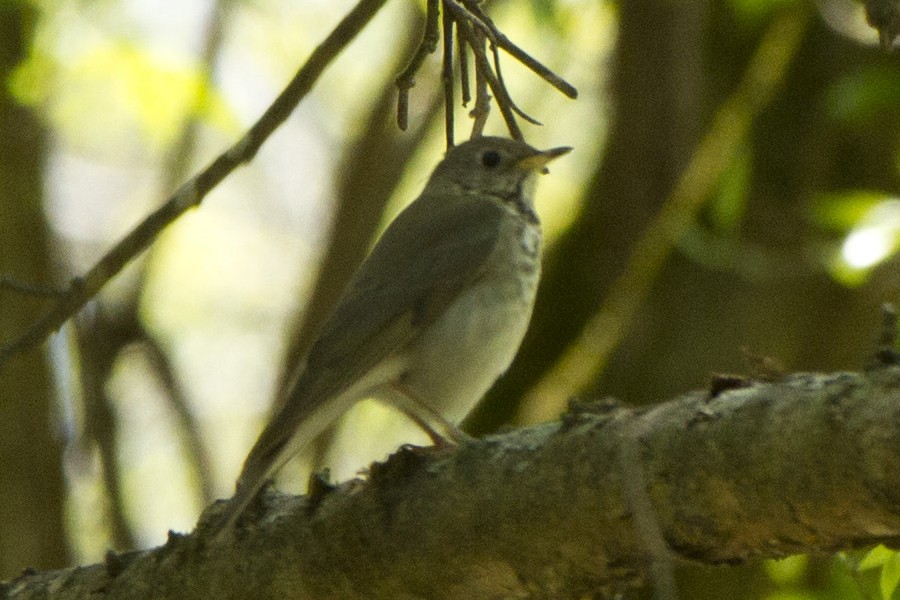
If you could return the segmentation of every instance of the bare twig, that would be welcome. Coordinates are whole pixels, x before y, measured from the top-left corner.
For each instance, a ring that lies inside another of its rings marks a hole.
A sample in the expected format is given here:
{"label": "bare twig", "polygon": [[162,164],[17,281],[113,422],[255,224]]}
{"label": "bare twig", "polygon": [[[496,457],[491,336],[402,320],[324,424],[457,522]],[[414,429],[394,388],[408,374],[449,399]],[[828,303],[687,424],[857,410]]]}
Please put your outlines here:
{"label": "bare twig", "polygon": [[177,425],[182,434],[189,463],[195,474],[199,488],[200,495],[204,503],[211,502],[216,497],[212,477],[212,461],[208,447],[204,442],[200,433],[200,426],[191,408],[187,392],[179,381],[172,361],[164,349],[143,326],[139,325],[143,351],[161,380],[166,392],[167,403],[174,413]]}
{"label": "bare twig", "polygon": [[469,82],[469,74],[468,53],[461,33],[457,29],[456,33],[457,41],[461,94],[462,105],[466,107],[471,100],[471,94]]}
{"label": "bare twig", "polygon": [[13,356],[41,342],[86,304],[119,271],[153,242],[161,230],[190,208],[199,205],[204,197],[239,166],[252,160],[261,146],[289,115],[311,89],[325,69],[385,4],[387,0],[360,0],[357,4],[313,52],[291,81],[260,118],[241,139],[190,180],[183,185],[158,209],[132,230],[88,271],[82,278],[74,280],[54,308],[19,337],[0,347],[0,368]]}
{"label": "bare twig", "polygon": [[[506,85],[502,75],[500,64],[499,53],[497,47],[497,45],[492,41],[490,47],[492,52],[497,79],[502,87],[506,90]],[[535,125],[542,126],[542,123],[538,121],[526,113],[512,100],[510,95],[510,108],[517,114],[530,123]]]}
{"label": "bare twig", "polygon": [[[491,98],[486,78],[482,69],[476,67],[475,72],[475,82],[476,90],[475,103],[470,115],[473,120],[473,125],[471,135],[472,138],[480,137],[483,133],[490,111],[490,104]],[[485,41],[482,34],[477,34],[482,36],[480,43],[483,49]]]}
{"label": "bare twig", "polygon": [[486,55],[482,38],[476,33],[465,9],[453,0],[444,0],[444,7],[454,13],[456,24],[470,46],[476,59],[476,69],[482,73],[495,97],[495,99],[512,138],[523,141],[524,137],[516,121],[512,107],[512,101],[508,93],[491,68],[491,64]]}
{"label": "bare twig", "polygon": [[482,11],[475,0],[460,0],[465,8],[474,16],[489,30],[491,41],[507,52],[537,75],[549,83],[566,96],[573,99],[577,98],[577,89],[534,58],[507,38],[494,24],[490,18]]}
{"label": "bare twig", "polygon": [[884,303],[881,308],[882,314],[882,326],[872,367],[881,367],[895,365],[900,365],[900,352],[897,347],[898,329],[898,316],[895,307],[890,303]]}
{"label": "bare twig", "polygon": [[0,290],[5,290],[23,295],[39,297],[40,298],[54,298],[62,296],[65,292],[65,290],[48,286],[44,286],[21,281],[5,275],[0,275]]}
{"label": "bare twig", "polygon": [[398,90],[398,105],[397,117],[398,127],[405,132],[408,126],[409,91],[415,84],[415,75],[428,55],[436,51],[439,31],[438,27],[439,17],[439,0],[428,0],[425,25],[421,43],[407,66],[397,78],[396,83]]}
{"label": "bare twig", "polygon": [[[541,124],[528,115],[514,103],[505,85],[500,69],[498,46],[570,98],[578,96],[576,89],[513,43],[501,33],[474,0],[440,0],[443,9],[442,20],[443,38],[442,71],[445,105],[445,127],[448,147],[453,145],[454,100],[453,89],[453,28],[455,24],[459,59],[463,107],[471,100],[468,78],[468,59],[466,45],[470,46],[475,56],[476,78],[486,83],[492,91],[511,136],[517,139],[524,139],[515,118],[516,113],[532,124]],[[398,124],[404,131],[408,124],[409,91],[415,84],[414,77],[427,55],[435,51],[437,42],[438,16],[438,0],[428,0],[426,23],[421,44],[406,68],[397,79],[398,95]],[[473,136],[481,134],[487,114],[486,105],[478,104],[476,99],[476,107],[471,114],[476,121],[473,125]],[[484,39],[490,40],[493,57],[493,67],[488,59],[484,47]]]}
{"label": "bare twig", "polygon": [[453,30],[453,19],[447,11],[443,11],[442,17],[443,37],[442,79],[444,94],[445,127],[446,147],[451,148],[454,144],[454,106],[453,43],[454,39]]}

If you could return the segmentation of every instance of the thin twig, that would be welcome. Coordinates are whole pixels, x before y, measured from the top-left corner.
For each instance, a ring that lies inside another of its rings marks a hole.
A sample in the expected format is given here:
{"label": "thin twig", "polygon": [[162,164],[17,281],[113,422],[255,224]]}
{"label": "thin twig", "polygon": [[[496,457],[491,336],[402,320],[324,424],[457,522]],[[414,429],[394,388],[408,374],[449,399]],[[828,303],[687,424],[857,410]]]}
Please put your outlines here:
{"label": "thin twig", "polygon": [[[469,87],[466,45],[471,46],[475,59],[476,78],[481,78],[492,91],[511,136],[516,139],[524,139],[515,117],[515,113],[532,124],[541,125],[538,121],[527,114],[513,101],[506,87],[500,68],[498,47],[502,48],[527,67],[572,99],[578,95],[576,89],[518,47],[502,34],[474,0],[440,0],[443,7],[442,16],[443,40],[442,73],[445,103],[445,131],[448,148],[453,145],[454,130],[453,81],[453,26],[455,21],[459,54],[463,107],[471,100]],[[398,87],[397,118],[400,129],[405,130],[408,125],[409,91],[415,84],[414,76],[427,56],[436,50],[438,27],[438,0],[428,0],[426,19],[422,40],[406,69],[399,75],[396,82]],[[476,121],[473,125],[473,136],[482,134],[487,113],[484,104],[478,104],[478,99],[484,100],[486,95],[476,97],[476,108],[471,112]],[[492,69],[484,51],[484,38],[491,42],[494,64]]]}
{"label": "thin twig", "polygon": [[387,0],[360,0],[319,46],[313,52],[291,81],[260,118],[240,140],[175,192],[166,203],[133,229],[86,273],[83,278],[74,280],[54,308],[19,337],[0,348],[0,369],[13,356],[41,342],[86,304],[108,281],[155,240],[159,232],[187,210],[200,204],[204,197],[239,166],[252,160],[261,146],[289,115],[311,89],[325,69],[370,21]]}
{"label": "thin twig", "polygon": [[[494,27],[488,25],[489,19],[484,12],[480,10],[476,3],[462,1],[456,3],[457,16],[465,19],[472,24],[474,28],[483,32],[489,41],[494,41]],[[474,5],[475,10],[470,10],[469,7]]]}
{"label": "thin twig", "polygon": [[636,243],[623,273],[613,284],[599,309],[585,325],[579,336],[525,397],[518,418],[524,422],[541,421],[563,410],[567,399],[578,393],[599,377],[613,351],[623,338],[674,246],[688,228],[731,160],[735,150],[745,137],[755,117],[767,106],[786,74],[809,21],[808,12],[805,7],[786,11],[773,21],[760,43],[735,91],[720,107],[664,206]]}
{"label": "thin twig", "polygon": [[465,8],[482,24],[490,31],[490,39],[497,45],[537,75],[549,83],[563,94],[572,99],[577,98],[578,93],[576,88],[541,63],[515,44],[499,30],[488,16],[481,9],[475,0],[460,0]]}
{"label": "thin twig", "polygon": [[212,460],[209,449],[200,432],[201,427],[191,408],[188,393],[180,382],[171,359],[162,346],[144,326],[139,324],[142,346],[146,356],[161,379],[166,392],[167,404],[174,414],[176,423],[181,432],[189,464],[195,474],[201,499],[205,505],[215,499],[215,492],[212,476]]}
{"label": "thin twig", "polygon": [[[482,137],[490,111],[490,107],[491,97],[489,91],[487,80],[482,69],[476,67],[475,72],[475,84],[476,90],[475,103],[470,113],[473,123],[471,138]],[[482,35],[480,44],[483,46],[485,41]]]}
{"label": "thin twig", "polygon": [[476,59],[476,68],[481,71],[495,97],[502,116],[512,137],[517,140],[523,140],[524,137],[516,121],[514,112],[511,107],[512,102],[507,91],[497,78],[492,69],[491,64],[486,55],[482,38],[476,33],[470,21],[467,17],[467,11],[453,0],[444,0],[444,6],[453,11],[458,28],[462,31]]}
{"label": "thin twig", "polygon": [[397,120],[398,126],[403,132],[408,128],[409,90],[415,86],[415,76],[427,56],[436,51],[439,32],[438,24],[439,20],[439,0],[428,0],[425,23],[421,43],[407,66],[397,78],[396,83],[398,89],[397,112]]}
{"label": "thin twig", "polygon": [[[155,371],[159,376],[165,392],[163,396],[174,416],[177,425],[181,430],[185,444],[186,461],[195,473],[200,499],[205,504],[211,502],[215,496],[210,448],[204,441],[198,420],[191,409],[188,393],[178,379],[176,370],[169,355],[153,334],[139,319],[138,326],[143,342],[142,346]],[[197,94],[178,140],[169,155],[165,189],[173,189],[188,173],[189,166],[196,149],[200,121],[197,112],[203,99],[202,95]],[[202,37],[203,43],[199,58],[205,79],[210,80],[220,59],[226,30],[232,11],[237,0],[218,0],[211,8],[208,22]]]}
{"label": "thin twig", "polygon": [[650,429],[646,423],[638,419],[624,428],[618,455],[618,467],[621,474],[624,493],[634,526],[636,537],[646,554],[648,579],[652,586],[655,600],[677,600],[678,596],[674,575],[674,564],[673,551],[668,547],[662,527],[660,514],[654,505],[648,489],[646,469],[641,454],[641,437]]}
{"label": "thin twig", "polygon": [[461,94],[462,106],[466,107],[471,100],[471,96],[469,76],[468,54],[463,37],[457,27],[456,33],[457,41]]}
{"label": "thin twig", "polygon": [[[501,71],[499,54],[496,43],[491,42],[490,46],[492,53],[494,62],[494,66],[497,78],[501,86],[508,91]],[[542,126],[542,123],[538,121],[526,113],[512,100],[511,96],[507,95],[510,99],[510,106],[513,111],[528,122],[535,125]]]}
{"label": "thin twig", "polygon": [[453,61],[453,49],[454,35],[453,31],[454,21],[446,9],[442,14],[443,38],[442,79],[444,94],[445,125],[446,147],[451,148],[454,144],[454,84]]}
{"label": "thin twig", "polygon": [[881,308],[882,312],[882,328],[879,337],[878,346],[874,358],[872,367],[900,365],[900,351],[897,347],[898,329],[898,316],[895,307],[890,303],[884,303]]}
{"label": "thin twig", "polygon": [[5,290],[23,295],[39,297],[40,298],[57,298],[65,294],[65,290],[48,286],[44,286],[21,281],[5,275],[0,275],[0,290]]}

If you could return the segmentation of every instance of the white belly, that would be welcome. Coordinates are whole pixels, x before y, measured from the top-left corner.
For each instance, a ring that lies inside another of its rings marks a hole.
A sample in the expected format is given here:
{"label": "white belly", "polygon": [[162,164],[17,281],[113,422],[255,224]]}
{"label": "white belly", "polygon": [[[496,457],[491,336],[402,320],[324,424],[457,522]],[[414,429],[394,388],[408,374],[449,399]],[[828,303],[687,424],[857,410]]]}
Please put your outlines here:
{"label": "white belly", "polygon": [[459,423],[474,407],[502,373],[509,367],[523,339],[531,317],[540,270],[540,229],[517,221],[511,222],[489,261],[490,270],[475,286],[463,293],[430,328],[413,350],[404,384],[419,399],[452,423]]}

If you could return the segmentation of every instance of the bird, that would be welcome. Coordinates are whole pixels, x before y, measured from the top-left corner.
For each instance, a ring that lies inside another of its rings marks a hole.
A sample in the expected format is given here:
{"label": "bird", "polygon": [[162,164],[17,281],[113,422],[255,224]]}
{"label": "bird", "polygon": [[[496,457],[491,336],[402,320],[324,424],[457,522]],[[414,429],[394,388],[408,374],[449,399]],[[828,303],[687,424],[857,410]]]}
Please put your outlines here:
{"label": "bird", "polygon": [[421,194],[391,222],[354,275],[308,353],[304,367],[250,451],[236,483],[235,494],[217,520],[216,531],[231,529],[244,510],[278,469],[359,400],[372,397],[396,407],[421,427],[437,446],[453,446],[468,438],[457,426],[512,363],[530,321],[541,268],[542,231],[533,201],[537,174],[547,172],[546,164],[571,150],[568,146],[540,151],[521,141],[484,135],[450,148],[431,174]]}

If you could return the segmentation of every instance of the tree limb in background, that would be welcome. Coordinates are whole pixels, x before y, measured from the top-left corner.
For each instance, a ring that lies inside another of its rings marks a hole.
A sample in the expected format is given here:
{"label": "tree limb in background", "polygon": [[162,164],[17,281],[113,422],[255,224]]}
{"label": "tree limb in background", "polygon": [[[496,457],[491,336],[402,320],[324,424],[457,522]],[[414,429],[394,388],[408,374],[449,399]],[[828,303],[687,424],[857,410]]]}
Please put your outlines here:
{"label": "tree limb in background", "polygon": [[[443,33],[442,69],[444,84],[447,148],[453,146],[453,131],[454,111],[452,65],[454,39],[459,44],[460,68],[463,92],[463,106],[468,102],[467,69],[464,45],[470,46],[475,58],[476,78],[480,77],[490,86],[511,136],[520,141],[524,138],[513,114],[517,114],[531,123],[540,124],[517,107],[510,96],[501,76],[497,48],[503,49],[515,59],[567,96],[573,99],[577,97],[577,89],[513,43],[499,30],[481,9],[476,0],[441,0],[443,15],[441,21]],[[415,84],[414,77],[427,55],[434,52],[437,46],[437,31],[439,19],[439,6],[437,0],[429,0],[427,7],[426,23],[421,44],[408,66],[397,78],[398,97],[397,118],[400,128],[404,130],[408,120],[408,92]],[[484,48],[485,37],[490,42],[494,58],[493,67],[487,58]],[[480,109],[473,117],[478,122],[487,117],[483,112],[490,104],[475,104]],[[476,125],[473,129],[473,137],[480,134],[483,128]],[[454,26],[458,35],[454,38]]]}
{"label": "tree limb in background", "polygon": [[[171,534],[168,544],[152,551],[109,557],[106,564],[23,576],[7,585],[7,599],[44,598],[51,588],[56,599],[83,598],[101,588],[109,598],[256,598],[263,589],[267,598],[365,599],[428,598],[432,600],[507,597],[583,597],[620,592],[647,580],[650,565],[635,511],[651,511],[671,554],[684,561],[710,565],[737,564],[753,559],[855,548],[880,542],[900,544],[900,366],[859,373],[793,374],[777,382],[744,382],[739,386],[717,385],[650,408],[632,409],[604,401],[574,405],[561,421],[491,436],[451,450],[406,448],[371,469],[367,479],[319,489],[315,498],[265,494],[262,511],[218,544],[206,538],[204,523],[213,521],[220,507],[212,508],[192,535]],[[649,503],[644,508],[629,501],[624,463],[637,463]]]}
{"label": "tree limb in background", "polygon": [[261,146],[284,121],[311,89],[325,69],[368,23],[386,2],[386,0],[360,0],[357,4],[313,52],[291,81],[260,118],[240,140],[177,190],[163,205],[133,229],[89,270],[84,276],[73,279],[65,293],[48,313],[17,338],[0,347],[0,369],[13,356],[40,343],[85,305],[114,276],[127,264],[149,246],[163,229],[189,209],[199,205],[207,194],[239,166],[252,160]]}
{"label": "tree limb in background", "polygon": [[[146,262],[141,264],[136,280],[116,310],[93,310],[87,318],[75,318],[75,327],[80,350],[76,372],[81,383],[81,394],[75,396],[83,405],[84,422],[76,443],[87,451],[96,450],[101,467],[100,475],[106,497],[104,522],[109,529],[114,548],[135,548],[136,540],[122,490],[122,479],[119,447],[121,438],[119,423],[107,385],[120,354],[133,344],[141,349],[163,390],[162,397],[166,403],[179,431],[187,463],[198,485],[198,497],[203,506],[213,499],[214,495],[209,451],[203,441],[187,395],[177,379],[174,367],[164,349],[144,326],[137,314],[141,291],[145,285],[147,271]],[[187,104],[179,135],[163,160],[161,189],[173,190],[184,177],[194,153],[198,129],[198,108],[204,97],[197,91]],[[203,40],[199,61],[203,76],[209,79],[221,47],[227,11],[232,0],[218,0],[211,8],[202,36]]]}
{"label": "tree limb in background", "polygon": [[6,291],[26,296],[32,296],[40,298],[57,298],[65,294],[65,290],[49,286],[44,286],[17,280],[8,276],[0,275],[0,291]]}
{"label": "tree limb in background", "polygon": [[746,135],[753,120],[769,103],[783,80],[805,32],[810,10],[805,5],[797,4],[788,9],[770,25],[735,92],[722,104],[667,201],[636,243],[623,273],[613,284],[597,312],[585,325],[580,335],[524,398],[518,419],[523,422],[535,422],[553,418],[563,410],[567,399],[582,391],[600,376],[611,354],[624,337],[676,243],[689,227],[731,161],[732,157]]}

